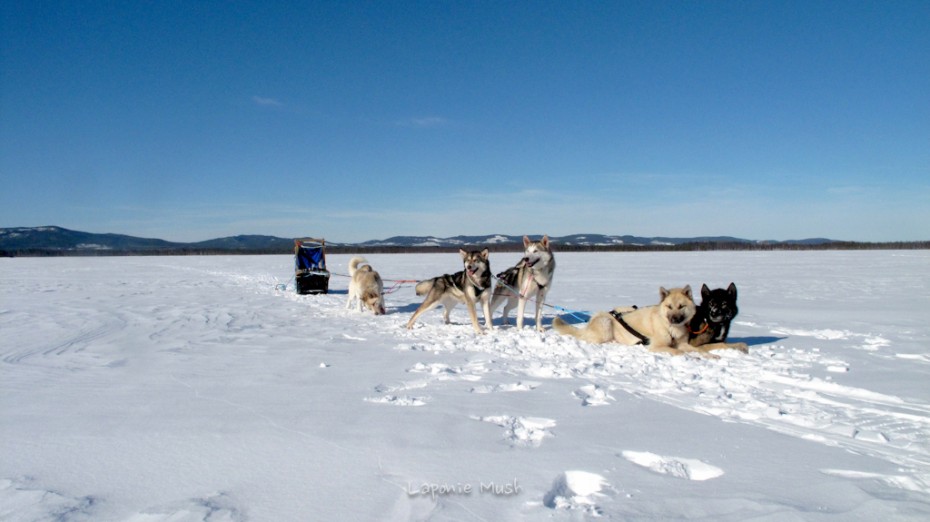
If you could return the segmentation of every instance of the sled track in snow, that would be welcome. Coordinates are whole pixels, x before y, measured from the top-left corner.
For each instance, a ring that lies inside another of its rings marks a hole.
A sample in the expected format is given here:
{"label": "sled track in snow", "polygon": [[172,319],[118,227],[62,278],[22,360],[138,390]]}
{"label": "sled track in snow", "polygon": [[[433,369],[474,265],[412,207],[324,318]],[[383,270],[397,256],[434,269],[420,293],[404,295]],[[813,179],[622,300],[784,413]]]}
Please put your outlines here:
{"label": "sled track in snow", "polygon": [[115,316],[109,316],[105,318],[96,318],[79,321],[80,326],[74,328],[72,333],[65,334],[63,339],[49,346],[35,345],[23,347],[11,345],[2,355],[2,361],[7,364],[17,365],[22,364],[40,364],[43,357],[62,356],[72,354],[79,354],[94,343],[123,329],[126,325],[124,320]]}

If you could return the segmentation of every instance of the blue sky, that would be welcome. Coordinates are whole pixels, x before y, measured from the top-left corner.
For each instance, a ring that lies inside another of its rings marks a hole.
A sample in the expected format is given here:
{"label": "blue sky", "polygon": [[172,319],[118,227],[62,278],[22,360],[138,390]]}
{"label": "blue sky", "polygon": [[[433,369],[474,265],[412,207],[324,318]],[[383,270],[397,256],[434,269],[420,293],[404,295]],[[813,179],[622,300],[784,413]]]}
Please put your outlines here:
{"label": "blue sky", "polygon": [[930,1],[552,2],[406,2],[54,2],[14,0],[0,3],[0,227],[57,225],[80,230],[194,241],[238,234],[315,235],[339,242],[412,235],[603,233],[670,236],[729,235],[752,239],[796,239],[814,237],[867,241],[927,240],[930,230]]}

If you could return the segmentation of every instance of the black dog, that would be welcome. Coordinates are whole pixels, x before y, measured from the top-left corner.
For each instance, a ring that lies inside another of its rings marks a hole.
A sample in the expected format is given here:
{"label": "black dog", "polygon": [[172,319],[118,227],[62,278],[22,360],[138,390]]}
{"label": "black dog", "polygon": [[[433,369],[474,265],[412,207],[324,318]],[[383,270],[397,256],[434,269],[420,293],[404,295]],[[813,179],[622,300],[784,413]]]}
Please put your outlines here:
{"label": "black dog", "polygon": [[709,350],[730,348],[748,352],[748,346],[744,343],[726,343],[732,321],[738,313],[737,300],[737,289],[735,284],[731,282],[727,289],[718,289],[710,290],[706,284],[702,285],[701,292],[702,300],[689,326],[689,345],[696,347],[700,347],[704,350]]}

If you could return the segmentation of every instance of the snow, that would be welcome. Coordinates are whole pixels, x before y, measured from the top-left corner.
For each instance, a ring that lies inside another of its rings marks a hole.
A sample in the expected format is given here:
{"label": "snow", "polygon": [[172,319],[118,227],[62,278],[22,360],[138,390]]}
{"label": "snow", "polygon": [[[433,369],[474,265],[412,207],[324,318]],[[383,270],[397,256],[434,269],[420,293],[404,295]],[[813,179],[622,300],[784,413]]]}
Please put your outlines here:
{"label": "snow", "polygon": [[[603,518],[626,520],[930,520],[930,275],[930,251],[836,252],[560,253],[549,303],[576,313],[656,302],[659,286],[739,286],[739,313],[730,338],[750,344],[750,353],[722,352],[719,360],[651,354],[640,347],[586,344],[547,329],[557,309],[547,308],[545,333],[499,325],[487,335],[475,336],[463,306],[452,311],[452,325],[442,325],[441,310],[430,311],[409,331],[403,327],[420,302],[408,283],[387,296],[387,316],[345,310],[347,279],[334,275],[328,295],[302,296],[275,288],[293,275],[291,256],[20,258],[0,260],[0,520],[515,520]],[[386,280],[426,278],[461,269],[459,254],[365,255]],[[495,273],[519,261],[519,253],[498,253],[490,258]],[[329,269],[346,274],[349,255],[328,255]]]}
{"label": "snow", "polygon": [[86,250],[110,250],[111,247],[104,245],[92,243],[80,243],[76,245],[75,244],[75,248],[79,250],[83,249]]}
{"label": "snow", "polygon": [[685,479],[701,481],[716,478],[725,473],[721,469],[694,459],[667,457],[648,452],[623,451],[623,457],[631,462],[661,474],[666,474]]}

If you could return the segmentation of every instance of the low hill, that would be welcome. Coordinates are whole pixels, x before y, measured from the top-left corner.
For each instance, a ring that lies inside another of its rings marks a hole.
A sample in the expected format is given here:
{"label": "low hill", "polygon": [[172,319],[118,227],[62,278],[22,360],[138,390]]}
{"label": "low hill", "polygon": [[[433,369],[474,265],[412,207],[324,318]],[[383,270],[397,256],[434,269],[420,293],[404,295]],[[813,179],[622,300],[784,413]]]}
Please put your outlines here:
{"label": "low hill", "polygon": [[[153,255],[241,253],[258,254],[280,254],[292,252],[294,239],[262,235],[239,235],[191,243],[173,242],[152,238],[141,238],[122,234],[82,232],[55,226],[37,227],[0,228],[0,255],[8,256],[67,255],[125,255],[132,254]],[[574,234],[550,238],[557,249],[568,251],[575,250],[658,250],[763,249],[794,248],[929,248],[929,242],[897,243],[852,243],[819,238],[783,241],[751,240],[727,236],[704,236],[687,238],[592,234]],[[482,245],[498,250],[517,250],[522,248],[522,235],[491,234],[487,235],[463,235],[445,238],[430,236],[398,236],[355,243],[326,242],[332,252],[377,251],[387,252],[453,249]],[[535,234],[530,236],[537,239],[542,234]]]}

